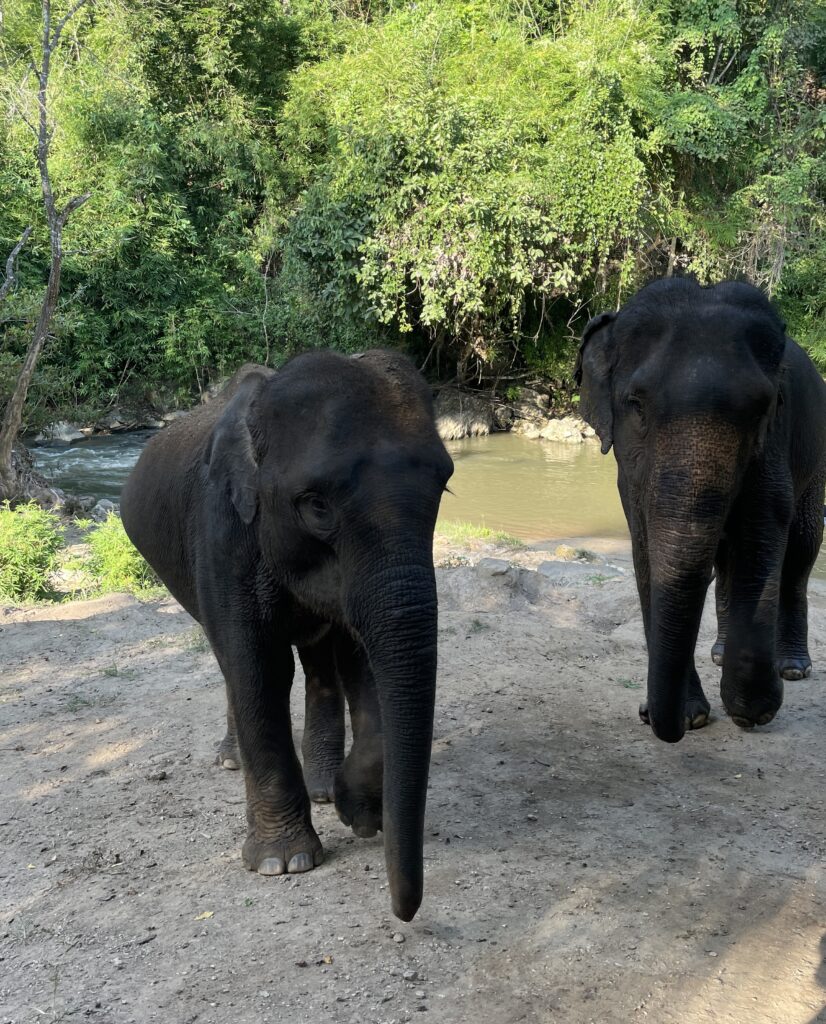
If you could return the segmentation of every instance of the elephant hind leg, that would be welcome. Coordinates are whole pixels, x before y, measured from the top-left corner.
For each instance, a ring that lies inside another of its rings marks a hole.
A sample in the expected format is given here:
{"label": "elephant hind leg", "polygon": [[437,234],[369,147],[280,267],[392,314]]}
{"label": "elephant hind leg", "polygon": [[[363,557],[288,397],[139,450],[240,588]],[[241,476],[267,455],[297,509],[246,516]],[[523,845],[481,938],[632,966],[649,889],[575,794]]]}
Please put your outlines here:
{"label": "elephant hind leg", "polygon": [[227,709],[227,731],[219,746],[216,764],[227,770],[238,770],[241,766],[241,760],[236,727],[234,716],[228,694]]}
{"label": "elephant hind leg", "polygon": [[808,579],[820,549],[823,533],[823,500],[824,482],[822,477],[810,486],[799,501],[789,533],[782,571],[778,617],[777,657],[780,674],[784,679],[792,681],[808,677],[813,669],[808,649],[807,602]]}
{"label": "elephant hind leg", "polygon": [[344,760],[345,730],[344,719],[344,698],[335,663],[333,634],[332,630],[315,644],[297,648],[306,679],[305,700],[305,721],[302,749],[304,779],[311,801],[318,803],[328,803],[334,801],[334,780]]}
{"label": "elephant hind leg", "polygon": [[720,540],[715,558],[715,598],[717,622],[717,637],[711,649],[711,659],[716,666],[722,667],[725,651],[725,646],[728,627],[728,621],[730,594],[730,571],[728,547],[725,540]]}

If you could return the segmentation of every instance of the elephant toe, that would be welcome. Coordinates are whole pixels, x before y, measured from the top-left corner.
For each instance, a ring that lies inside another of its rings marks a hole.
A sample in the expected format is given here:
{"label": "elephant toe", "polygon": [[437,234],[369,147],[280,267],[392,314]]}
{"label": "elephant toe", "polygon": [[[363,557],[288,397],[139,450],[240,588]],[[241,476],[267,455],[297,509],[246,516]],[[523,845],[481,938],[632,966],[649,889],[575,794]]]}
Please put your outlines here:
{"label": "elephant toe", "polygon": [[248,869],[266,876],[275,876],[291,873],[301,873],[311,870],[323,862],[323,849],[312,827],[289,833],[280,839],[259,840],[254,835],[250,835],[244,845],[242,853],[243,862]]}
{"label": "elephant toe", "polygon": [[782,678],[787,681],[798,681],[811,676],[812,670],[812,664],[809,658],[790,657],[782,659],[779,664],[779,671]]}
{"label": "elephant toe", "polygon": [[228,734],[220,743],[216,761],[219,766],[226,770],[239,770],[241,763],[240,754],[236,740]]}
{"label": "elephant toe", "polygon": [[[706,726],[710,720],[710,706],[706,703],[689,701],[686,708],[686,730],[696,730]],[[646,725],[651,725],[647,702],[640,703],[638,714],[641,722]]]}
{"label": "elephant toe", "polygon": [[332,774],[326,777],[312,776],[305,780],[309,796],[312,802],[322,804],[333,803],[335,798],[334,791],[334,777]]}

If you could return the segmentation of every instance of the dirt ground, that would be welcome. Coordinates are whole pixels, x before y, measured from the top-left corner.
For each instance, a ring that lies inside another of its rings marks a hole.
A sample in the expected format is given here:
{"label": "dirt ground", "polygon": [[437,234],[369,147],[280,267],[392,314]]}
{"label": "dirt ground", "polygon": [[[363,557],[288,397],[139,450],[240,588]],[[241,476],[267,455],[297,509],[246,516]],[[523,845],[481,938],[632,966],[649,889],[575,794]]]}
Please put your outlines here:
{"label": "dirt ground", "polygon": [[[223,687],[215,664],[192,620],[170,599],[144,603],[124,595],[68,604],[0,610],[0,1020],[5,1024],[68,1021],[260,1024],[378,1024],[421,1019],[447,1024],[619,1024],[647,1020],[660,1024],[810,1024],[826,1020],[826,692],[826,588],[813,587],[811,623],[814,676],[787,686],[786,705],[771,726],[744,734],[724,717],[708,652],[714,635],[707,609],[697,661],[716,715],[711,725],[673,747],[657,742],[636,717],[645,669],[640,617],[626,553],[608,554],[607,563],[537,566],[548,554],[477,551],[461,556],[442,550],[440,560],[460,564],[439,570],[441,667],[428,815],[425,901],[415,921],[404,926],[390,914],[381,841],[354,838],[326,805],[313,812],[327,854],[323,867],[307,875],[267,878],[243,870],[239,854],[244,833],[243,780],[213,764],[223,725]],[[303,695],[299,677],[294,691],[295,731],[300,739]],[[487,554],[520,563],[480,561]]]}

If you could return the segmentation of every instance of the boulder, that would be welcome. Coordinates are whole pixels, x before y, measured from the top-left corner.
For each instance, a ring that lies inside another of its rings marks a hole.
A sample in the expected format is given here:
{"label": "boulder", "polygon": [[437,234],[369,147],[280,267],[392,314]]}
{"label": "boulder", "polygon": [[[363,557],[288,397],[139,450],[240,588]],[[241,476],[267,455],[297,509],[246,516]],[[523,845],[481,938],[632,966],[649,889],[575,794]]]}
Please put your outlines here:
{"label": "boulder", "polygon": [[550,404],[550,392],[544,389],[521,387],[509,392],[511,396],[510,408],[512,416],[512,428],[514,432],[529,434],[536,429],[541,429],[549,418]]}
{"label": "boulder", "polygon": [[102,522],[106,520],[109,515],[117,511],[117,507],[114,502],[107,499],[102,499],[94,505],[89,514],[91,518],[97,522]]}
{"label": "boulder", "polygon": [[434,403],[437,429],[441,438],[446,441],[478,436],[488,435],[494,427],[494,416],[493,405],[489,398],[461,391],[456,388],[444,388],[439,393]]}
{"label": "boulder", "polygon": [[550,419],[541,430],[539,435],[541,439],[581,445],[584,440],[582,429],[586,425],[577,418],[568,416],[560,419]]}
{"label": "boulder", "polygon": [[41,441],[56,442],[68,444],[77,441],[86,439],[86,435],[79,426],[67,421],[57,421],[43,428],[43,430],[36,436],[35,441]]}
{"label": "boulder", "polygon": [[98,431],[103,432],[121,432],[136,429],[140,424],[140,417],[134,412],[116,407],[108,412],[96,422],[95,426]]}
{"label": "boulder", "polygon": [[187,415],[187,410],[172,410],[163,414],[162,417],[163,422],[167,424],[171,423]]}

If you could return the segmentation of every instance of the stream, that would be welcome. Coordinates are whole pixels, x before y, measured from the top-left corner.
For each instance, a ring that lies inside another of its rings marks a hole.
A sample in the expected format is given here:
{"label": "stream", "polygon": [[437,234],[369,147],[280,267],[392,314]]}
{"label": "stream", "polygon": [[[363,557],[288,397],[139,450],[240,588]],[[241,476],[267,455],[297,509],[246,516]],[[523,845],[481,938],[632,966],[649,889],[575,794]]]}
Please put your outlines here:
{"label": "stream", "polygon": [[[440,519],[464,521],[503,531],[531,544],[557,538],[574,539],[588,537],[624,539],[629,537],[616,486],[616,465],[613,455],[602,456],[596,444],[575,445],[526,439],[517,434],[501,433],[447,443],[456,470],[441,504]],[[71,445],[47,444],[32,449],[37,468],[52,482],[67,491],[117,501],[125,479],[153,431],[138,431],[119,434],[99,435]],[[826,579],[826,551],[821,551],[814,575]]]}

